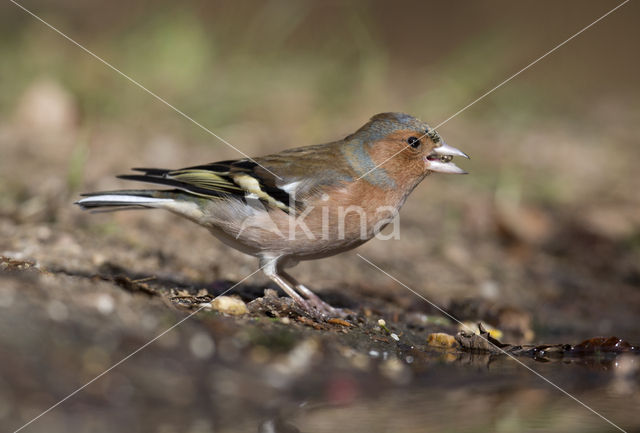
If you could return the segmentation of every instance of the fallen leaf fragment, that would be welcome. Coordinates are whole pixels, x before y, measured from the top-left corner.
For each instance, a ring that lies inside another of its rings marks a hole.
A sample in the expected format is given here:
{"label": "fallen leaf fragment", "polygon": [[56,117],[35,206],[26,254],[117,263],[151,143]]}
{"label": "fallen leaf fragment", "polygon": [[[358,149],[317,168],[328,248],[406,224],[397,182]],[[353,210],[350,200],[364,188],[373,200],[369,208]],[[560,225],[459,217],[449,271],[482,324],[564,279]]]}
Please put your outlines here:
{"label": "fallen leaf fragment", "polygon": [[595,337],[585,340],[571,348],[568,352],[575,353],[586,353],[609,352],[620,352],[637,351],[639,347],[635,347],[628,342],[620,338],[613,336],[609,337]]}
{"label": "fallen leaf fragment", "polygon": [[476,334],[481,334],[480,327],[488,332],[490,336],[496,339],[499,339],[503,337],[503,333],[498,329],[481,321],[477,323],[471,322],[463,322],[459,327],[459,331],[467,331],[472,330]]}
{"label": "fallen leaf fragment", "polygon": [[477,351],[495,353],[504,353],[505,351],[504,347],[514,347],[510,345],[503,344],[498,340],[492,337],[488,331],[484,327],[482,323],[478,323],[479,334],[474,333],[470,333],[466,331],[460,331],[455,337],[456,341],[463,347],[461,348],[471,351]]}

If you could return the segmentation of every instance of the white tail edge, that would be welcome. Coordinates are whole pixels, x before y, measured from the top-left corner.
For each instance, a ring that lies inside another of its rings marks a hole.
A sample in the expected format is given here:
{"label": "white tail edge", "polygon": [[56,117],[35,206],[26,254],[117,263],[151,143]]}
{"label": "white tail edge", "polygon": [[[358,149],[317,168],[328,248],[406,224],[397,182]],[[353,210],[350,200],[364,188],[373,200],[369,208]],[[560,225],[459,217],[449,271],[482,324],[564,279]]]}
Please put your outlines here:
{"label": "white tail edge", "polygon": [[135,205],[143,205],[158,204],[162,203],[167,204],[172,202],[175,200],[168,198],[160,198],[146,197],[131,195],[97,195],[93,196],[87,197],[77,201],[76,204],[83,206],[117,204],[124,205],[128,204]]}

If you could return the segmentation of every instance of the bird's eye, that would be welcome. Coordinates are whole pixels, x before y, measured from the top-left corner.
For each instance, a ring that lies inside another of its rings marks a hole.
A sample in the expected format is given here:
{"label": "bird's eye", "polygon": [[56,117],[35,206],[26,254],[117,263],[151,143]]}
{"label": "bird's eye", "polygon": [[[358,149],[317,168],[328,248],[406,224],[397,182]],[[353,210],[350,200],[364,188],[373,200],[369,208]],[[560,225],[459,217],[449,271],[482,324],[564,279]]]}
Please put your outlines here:
{"label": "bird's eye", "polygon": [[416,137],[414,136],[412,136],[407,139],[407,142],[411,147],[416,148],[421,144],[420,140]]}

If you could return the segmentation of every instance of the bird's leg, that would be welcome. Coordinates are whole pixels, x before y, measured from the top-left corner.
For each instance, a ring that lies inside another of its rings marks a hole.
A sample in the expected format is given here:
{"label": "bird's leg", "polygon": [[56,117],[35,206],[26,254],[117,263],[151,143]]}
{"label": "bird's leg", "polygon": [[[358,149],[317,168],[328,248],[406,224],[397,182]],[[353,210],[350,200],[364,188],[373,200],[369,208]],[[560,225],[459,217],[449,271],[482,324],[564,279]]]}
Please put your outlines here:
{"label": "bird's leg", "polygon": [[285,279],[278,270],[277,264],[277,260],[260,259],[260,266],[267,277],[268,277],[275,283],[288,295],[302,308],[313,315],[315,311],[303,297],[295,290],[294,286]]}
{"label": "bird's leg", "polygon": [[326,316],[339,317],[347,315],[343,310],[333,307],[324,301],[313,292],[290,275],[284,271],[280,271],[280,275],[294,286],[298,293],[302,294],[310,305]]}

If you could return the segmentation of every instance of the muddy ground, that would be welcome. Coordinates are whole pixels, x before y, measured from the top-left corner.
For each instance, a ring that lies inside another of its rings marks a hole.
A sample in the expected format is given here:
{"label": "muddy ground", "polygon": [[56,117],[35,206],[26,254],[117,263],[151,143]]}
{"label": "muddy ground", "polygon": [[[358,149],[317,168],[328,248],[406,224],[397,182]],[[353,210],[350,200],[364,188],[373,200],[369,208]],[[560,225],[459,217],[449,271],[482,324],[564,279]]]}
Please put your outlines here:
{"label": "muddy ground", "polygon": [[[114,234],[96,234],[76,226],[67,231],[39,223],[16,224],[14,215],[2,219],[3,243],[0,328],[3,424],[13,430],[80,387],[87,386],[25,429],[37,431],[331,431],[403,431],[415,431],[422,422],[435,431],[448,426],[476,431],[493,428],[497,418],[512,416],[514,425],[556,426],[560,419],[568,430],[606,431],[608,425],[527,370],[532,368],[567,391],[593,403],[625,426],[637,425],[629,409],[637,404],[638,360],[635,348],[619,342],[584,350],[561,346],[516,350],[513,359],[495,350],[472,350],[449,337],[434,338],[433,333],[458,334],[460,326],[411,293],[375,275],[366,283],[335,285],[320,291],[325,300],[353,312],[342,320],[321,321],[305,316],[288,298],[258,282],[242,283],[228,292],[236,279],[199,279],[199,260],[190,268],[172,247],[168,253]],[[572,268],[563,267],[565,279],[577,274],[596,292],[578,297],[562,294],[533,308],[473,297],[453,298],[441,308],[471,325],[481,321],[502,332],[498,339],[512,343],[579,342],[580,337],[596,335],[614,302],[597,293],[609,280],[597,278],[579,255]],[[634,341],[633,301],[637,295],[637,268],[617,261],[600,266],[620,266],[629,301],[625,308],[616,307],[615,334]],[[223,293],[240,301],[233,308],[211,305],[210,300]],[[148,224],[130,233],[159,239]],[[82,227],[93,216],[78,214],[71,217]],[[535,282],[544,276],[534,267],[527,272]],[[458,410],[470,411],[468,420],[460,423]],[[600,248],[621,248],[607,243]],[[619,400],[615,408],[606,405]]]}

